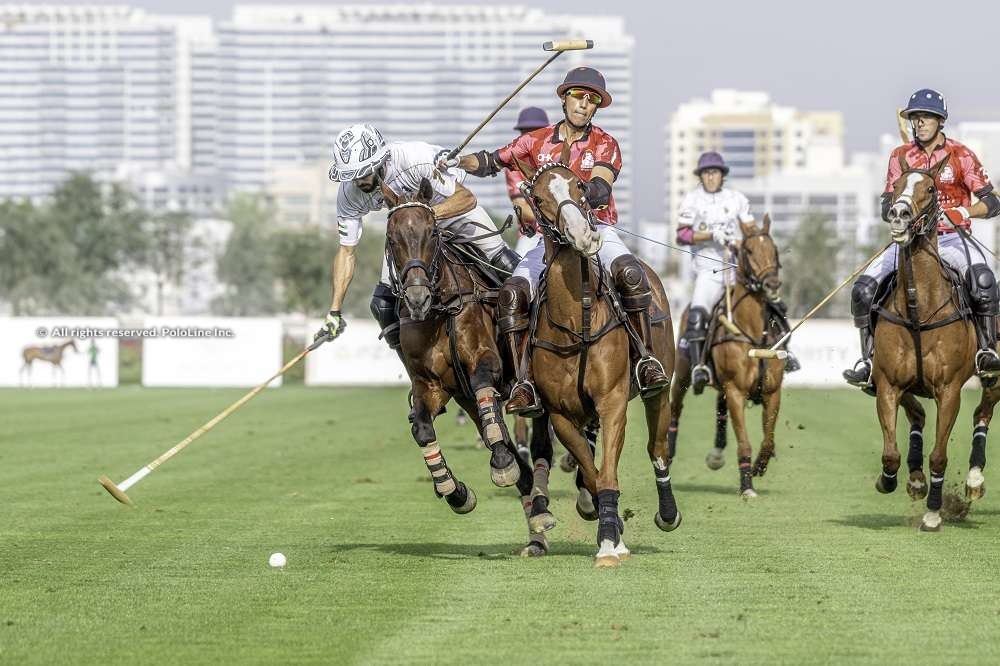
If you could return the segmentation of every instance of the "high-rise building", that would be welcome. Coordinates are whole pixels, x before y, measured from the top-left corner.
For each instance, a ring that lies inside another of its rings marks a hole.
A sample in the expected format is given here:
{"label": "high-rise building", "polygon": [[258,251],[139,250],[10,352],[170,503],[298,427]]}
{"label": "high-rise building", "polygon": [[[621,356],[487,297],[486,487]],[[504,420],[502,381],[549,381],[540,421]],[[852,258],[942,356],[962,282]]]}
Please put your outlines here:
{"label": "high-rise building", "polygon": [[37,197],[47,193],[72,170],[85,170],[109,178],[124,163],[151,170],[170,165],[186,169],[190,160],[190,131],[189,56],[191,44],[211,33],[209,17],[159,17],[125,6],[64,6],[24,4],[0,6],[0,185],[0,197]]}
{"label": "high-rise building", "polygon": [[[373,122],[389,140],[422,140],[453,148],[550,54],[541,50],[542,43],[553,39],[587,37],[597,42],[594,50],[566,52],[529,85],[476,137],[467,150],[502,147],[517,134],[512,128],[519,108],[530,104],[545,107],[555,120],[561,112],[554,90],[570,66],[592,65],[604,72],[615,104],[598,112],[595,122],[618,138],[627,163],[614,190],[624,221],[628,222],[631,206],[631,58],[633,42],[619,17],[561,16],[519,6],[497,7],[398,5],[304,6],[264,5],[236,6],[232,20],[217,25],[215,46],[193,54],[193,163],[196,169],[220,169],[236,188],[264,188],[275,165],[330,160],[330,140],[341,128],[356,122]],[[502,178],[468,182],[483,204],[502,213],[509,209]]]}

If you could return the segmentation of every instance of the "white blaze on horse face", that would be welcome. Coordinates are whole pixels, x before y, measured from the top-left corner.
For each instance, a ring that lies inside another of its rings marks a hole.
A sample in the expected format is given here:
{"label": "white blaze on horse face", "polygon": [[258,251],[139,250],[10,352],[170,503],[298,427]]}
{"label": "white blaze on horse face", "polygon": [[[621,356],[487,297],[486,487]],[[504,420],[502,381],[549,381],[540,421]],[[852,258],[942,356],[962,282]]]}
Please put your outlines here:
{"label": "white blaze on horse face", "polygon": [[[563,228],[566,236],[577,251],[587,256],[592,256],[600,250],[603,238],[591,228],[587,219],[577,206],[560,206],[559,215],[563,221]],[[559,174],[553,174],[548,186],[551,193],[558,206],[563,202],[572,200],[569,191],[569,179]]]}
{"label": "white blaze on horse face", "polygon": [[[915,194],[916,186],[926,177],[918,172],[907,174],[904,188],[890,208],[889,219],[890,232],[893,241],[902,244],[907,244],[911,236],[910,224],[913,216],[916,212],[913,199]],[[903,212],[910,212],[907,217],[903,220]]]}

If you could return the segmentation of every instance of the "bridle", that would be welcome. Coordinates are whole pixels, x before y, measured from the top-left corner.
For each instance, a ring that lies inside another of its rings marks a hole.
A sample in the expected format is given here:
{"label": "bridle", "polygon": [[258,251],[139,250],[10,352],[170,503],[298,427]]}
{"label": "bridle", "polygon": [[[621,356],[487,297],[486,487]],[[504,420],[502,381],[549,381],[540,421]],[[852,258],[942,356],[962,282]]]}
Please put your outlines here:
{"label": "bridle", "polygon": [[[394,242],[387,232],[385,252],[387,261],[391,271],[396,271],[392,281],[394,286],[399,285],[398,295],[403,295],[410,287],[425,287],[434,292],[437,281],[441,252],[441,241],[439,229],[432,222],[432,229],[431,233],[433,248],[430,268],[423,260],[416,258],[410,258],[400,269],[395,266],[395,259],[391,250]],[[394,213],[405,208],[420,208],[426,210],[433,221],[435,213],[432,207],[425,203],[417,201],[411,201],[398,204],[390,209],[387,216],[387,223]],[[417,275],[407,282],[408,274],[415,269],[423,272],[423,276]]]}
{"label": "bridle", "polygon": [[780,256],[775,251],[775,262],[764,267],[759,274],[753,271],[750,261],[752,250],[746,245],[746,240],[762,236],[770,239],[770,235],[762,230],[756,230],[744,236],[744,242],[740,245],[739,260],[740,269],[746,289],[753,293],[759,293],[764,290],[766,281],[772,277],[777,278],[781,267]]}
{"label": "bridle", "polygon": [[590,208],[583,196],[577,201],[567,199],[559,203],[555,215],[555,219],[551,220],[543,214],[537,204],[533,191],[536,184],[542,174],[560,167],[569,172],[575,179],[580,180],[564,162],[547,162],[540,167],[529,180],[522,182],[520,186],[521,192],[531,208],[537,222],[543,233],[548,236],[558,245],[573,245],[559,227],[558,222],[561,217],[563,208],[569,206],[576,208],[593,228],[593,221]]}
{"label": "bridle", "polygon": [[[920,174],[932,180],[930,188],[931,197],[927,204],[910,220],[908,227],[914,236],[925,235],[934,225],[940,214],[940,209],[936,184],[933,176],[929,171],[921,169],[909,169],[901,173],[900,178],[912,173]],[[913,207],[913,201],[911,196],[903,194],[897,199],[891,202],[890,207],[902,202],[912,213]]]}

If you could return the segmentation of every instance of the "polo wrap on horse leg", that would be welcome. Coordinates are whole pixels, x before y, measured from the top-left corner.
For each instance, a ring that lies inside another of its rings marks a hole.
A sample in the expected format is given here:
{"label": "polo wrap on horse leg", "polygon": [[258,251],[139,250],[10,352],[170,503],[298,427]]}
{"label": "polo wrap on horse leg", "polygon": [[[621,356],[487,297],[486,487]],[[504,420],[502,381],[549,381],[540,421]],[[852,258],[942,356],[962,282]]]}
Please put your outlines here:
{"label": "polo wrap on horse leg", "polygon": [[602,490],[597,493],[598,522],[598,547],[605,540],[610,540],[612,544],[618,545],[624,530],[624,524],[619,516],[618,509],[620,490]]}
{"label": "polo wrap on horse leg", "polygon": [[371,313],[378,323],[381,329],[380,337],[384,338],[390,348],[398,352],[400,348],[400,328],[398,312],[398,299],[388,286],[379,283],[375,288],[370,304]]}
{"label": "polo wrap on horse leg", "polygon": [[485,442],[491,450],[495,445],[502,445],[508,439],[506,425],[502,417],[496,391],[491,387],[485,387],[476,391],[477,406]]}
{"label": "polo wrap on horse leg", "polygon": [[426,466],[431,474],[434,485],[435,491],[439,496],[448,496],[456,490],[456,483],[436,441],[433,441],[420,447]]}

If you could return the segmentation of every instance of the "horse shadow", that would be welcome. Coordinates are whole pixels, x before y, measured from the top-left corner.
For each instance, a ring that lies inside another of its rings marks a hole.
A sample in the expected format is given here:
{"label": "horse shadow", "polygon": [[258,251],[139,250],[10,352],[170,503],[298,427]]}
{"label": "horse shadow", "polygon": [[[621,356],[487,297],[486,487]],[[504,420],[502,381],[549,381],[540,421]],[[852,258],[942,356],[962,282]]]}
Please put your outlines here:
{"label": "horse shadow", "polygon": [[[331,548],[333,554],[345,554],[357,551],[372,551],[384,554],[454,561],[471,560],[515,560],[522,559],[519,554],[525,543],[464,544],[433,542],[361,543],[351,543],[339,544]],[[597,547],[589,543],[556,541],[550,543],[548,555],[541,559],[549,558],[593,556]],[[633,556],[664,553],[664,551],[654,546],[628,544]]]}
{"label": "horse shadow", "polygon": [[[909,516],[898,514],[854,514],[835,519],[829,519],[824,522],[838,526],[863,529],[874,531],[896,530],[900,528],[918,528],[921,522],[921,516]],[[971,521],[967,518],[956,520],[945,518],[944,523],[947,528],[974,529],[979,529],[980,523]],[[988,515],[992,513],[1000,513],[995,511],[973,512],[977,515]]]}
{"label": "horse shadow", "polygon": [[[735,497],[738,495],[738,480],[734,480],[732,484],[716,484],[684,482],[676,482],[672,484],[674,488],[677,492],[684,493],[690,492],[697,493],[706,493],[723,495]],[[771,489],[755,487],[754,490],[761,496],[780,494]]]}

